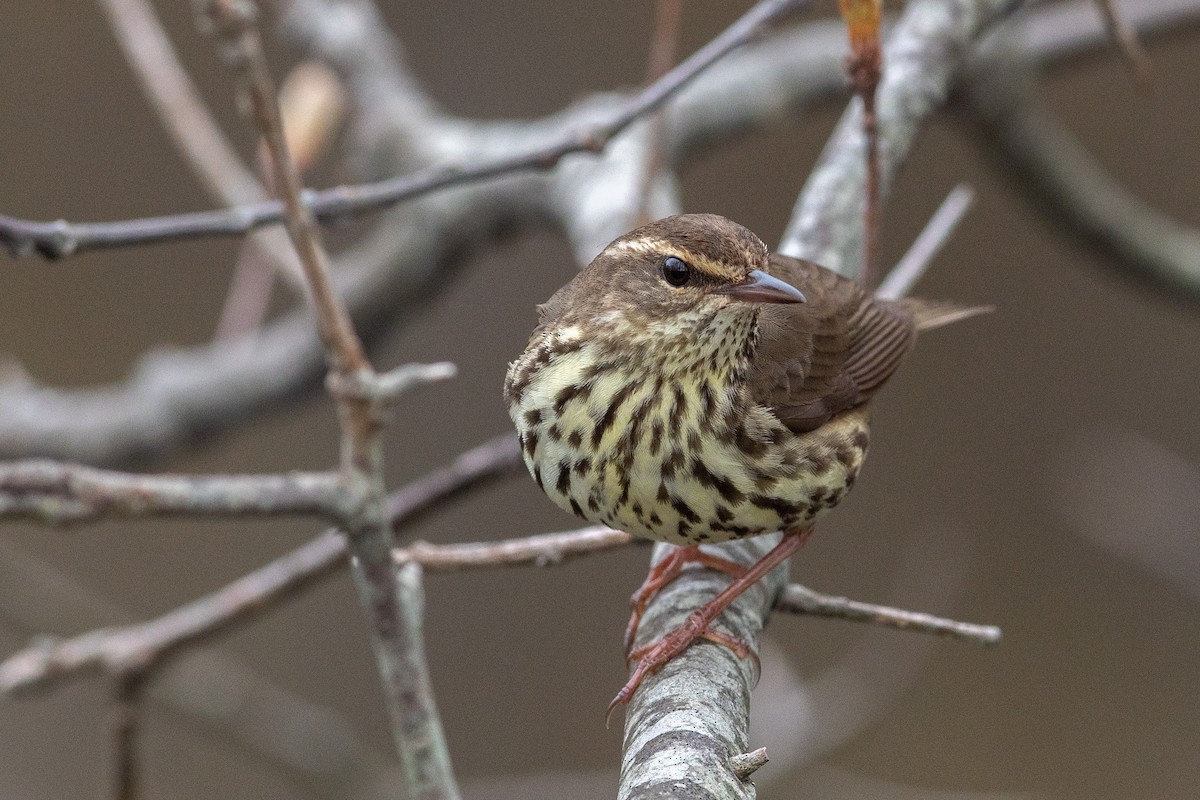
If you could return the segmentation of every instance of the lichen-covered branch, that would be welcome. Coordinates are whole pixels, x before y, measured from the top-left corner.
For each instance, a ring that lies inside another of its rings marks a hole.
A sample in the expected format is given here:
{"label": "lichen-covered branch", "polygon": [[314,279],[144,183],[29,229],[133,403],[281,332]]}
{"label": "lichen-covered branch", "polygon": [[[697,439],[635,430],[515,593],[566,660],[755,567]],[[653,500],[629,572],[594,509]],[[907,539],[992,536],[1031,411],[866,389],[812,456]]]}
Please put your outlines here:
{"label": "lichen-covered branch", "polygon": [[[692,646],[644,681],[627,707],[618,799],[633,800],[680,796],[705,800],[748,800],[755,796],[752,783],[739,777],[730,758],[749,749],[749,693],[758,676],[756,658],[739,659],[729,648],[702,641]],[[689,570],[657,594],[640,623],[638,642],[650,641],[682,623],[695,608],[716,594],[728,581],[713,570]],[[757,653],[759,634],[786,579],[786,570],[780,567],[743,594],[719,617],[717,629],[737,638]],[[780,541],[777,534],[734,542],[720,547],[721,555],[750,566]],[[666,556],[668,544],[655,547],[655,562]]]}

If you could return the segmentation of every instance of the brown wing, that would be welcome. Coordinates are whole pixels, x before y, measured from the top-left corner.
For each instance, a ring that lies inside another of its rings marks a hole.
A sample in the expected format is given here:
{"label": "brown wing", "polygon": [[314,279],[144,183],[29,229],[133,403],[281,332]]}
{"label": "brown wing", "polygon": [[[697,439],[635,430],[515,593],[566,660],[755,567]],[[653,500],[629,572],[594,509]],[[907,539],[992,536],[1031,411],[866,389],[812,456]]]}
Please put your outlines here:
{"label": "brown wing", "polygon": [[916,329],[912,314],[903,304],[870,298],[857,283],[810,262],[772,254],[768,271],[802,290],[809,301],[803,304],[763,305],[759,318],[760,336],[749,384],[754,399],[771,408],[790,430],[798,433],[815,429],[835,415],[866,402],[894,372],[915,341]]}

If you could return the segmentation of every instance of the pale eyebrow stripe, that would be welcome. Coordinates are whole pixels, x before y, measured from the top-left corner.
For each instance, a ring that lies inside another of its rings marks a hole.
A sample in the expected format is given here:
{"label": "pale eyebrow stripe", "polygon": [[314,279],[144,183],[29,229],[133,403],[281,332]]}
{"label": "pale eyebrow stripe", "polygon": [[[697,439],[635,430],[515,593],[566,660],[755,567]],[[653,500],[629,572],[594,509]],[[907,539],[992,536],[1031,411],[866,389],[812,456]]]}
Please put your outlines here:
{"label": "pale eyebrow stripe", "polygon": [[634,239],[620,241],[609,246],[605,252],[614,253],[658,254],[667,257],[674,256],[712,275],[720,276],[731,274],[728,266],[712,260],[703,255],[689,251],[657,237],[647,236]]}

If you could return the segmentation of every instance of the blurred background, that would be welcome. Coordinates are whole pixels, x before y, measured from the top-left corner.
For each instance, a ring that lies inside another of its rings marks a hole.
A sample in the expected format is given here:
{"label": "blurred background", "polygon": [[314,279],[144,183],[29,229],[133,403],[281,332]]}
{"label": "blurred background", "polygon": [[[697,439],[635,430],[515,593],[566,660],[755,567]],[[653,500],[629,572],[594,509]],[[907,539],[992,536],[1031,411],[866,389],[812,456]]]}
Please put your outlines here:
{"label": "blurred background", "polygon": [[[774,762],[756,776],[763,797],[1193,797],[1200,782],[1200,536],[1200,382],[1200,303],[1131,281],[1111,256],[1085,245],[1033,205],[960,118],[945,113],[922,134],[885,210],[884,263],[898,259],[951,187],[962,180],[978,189],[977,204],[918,288],[918,294],[996,305],[996,313],[929,335],[877,404],[872,456],[859,487],[793,563],[792,578],[821,591],[1003,626],[1005,640],[994,649],[824,619],[773,619],[752,744],[769,748]],[[558,567],[428,576],[428,652],[455,765],[469,797],[611,797],[620,753],[620,726],[605,730],[602,710],[625,677],[619,646],[628,596],[645,574],[647,551],[635,548]],[[0,213],[31,219],[111,220],[212,207],[137,88],[96,4],[10,3],[0,63]],[[60,261],[0,259],[0,354],[49,386],[80,387],[122,380],[147,349],[209,341],[228,287],[238,243],[215,239],[89,254]],[[421,85],[451,114],[534,119],[594,91],[636,86],[644,77],[654,4],[616,1],[598,8],[539,2],[380,3]],[[551,232],[528,232],[476,253],[434,299],[373,342],[376,365],[447,359],[459,364],[459,378],[410,395],[388,435],[391,487],[423,474],[510,426],[499,393],[506,364],[525,346],[535,307],[571,276],[575,261],[565,240]],[[1158,91],[1142,90],[1110,46],[1054,66],[1039,81],[1039,98],[1124,186],[1180,223],[1200,226],[1200,27],[1147,38]],[[138,522],[56,529],[6,524],[2,557],[35,564],[93,606],[101,597],[137,620],[156,615],[214,588],[309,539],[320,528],[304,521]],[[336,743],[370,754],[391,752],[373,661],[348,573],[216,643],[282,693],[322,707],[313,759]],[[32,699],[0,699],[0,796],[17,798],[103,796],[108,778],[109,685],[88,679]],[[724,213],[776,243],[805,177],[845,105],[842,99],[714,149],[681,171],[685,210]],[[150,708],[142,748],[147,796],[294,798],[318,791],[302,772],[244,750],[192,716]],[[317,390],[135,468],[191,472],[314,469],[335,463],[337,434],[331,402]],[[575,527],[522,474],[476,493],[419,524],[410,535],[439,543],[508,537]],[[197,32],[187,3],[157,3],[168,32],[224,128],[249,156],[255,146],[210,39]],[[680,54],[689,53],[731,22],[747,5],[693,0],[685,4]],[[10,617],[0,628],[4,654],[26,645],[30,632]],[[320,166],[311,186],[349,180],[341,167]],[[61,613],[54,634],[84,631],[90,622]],[[283,76],[297,54],[276,44],[274,71]]]}

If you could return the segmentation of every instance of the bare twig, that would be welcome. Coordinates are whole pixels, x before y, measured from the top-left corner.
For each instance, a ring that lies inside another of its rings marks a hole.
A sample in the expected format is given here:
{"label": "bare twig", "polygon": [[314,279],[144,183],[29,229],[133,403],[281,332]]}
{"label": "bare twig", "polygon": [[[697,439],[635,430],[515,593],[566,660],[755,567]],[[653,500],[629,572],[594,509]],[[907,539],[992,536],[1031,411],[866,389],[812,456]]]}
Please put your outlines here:
{"label": "bare twig", "polygon": [[864,622],[901,629],[925,632],[973,641],[983,644],[994,644],[999,642],[1002,634],[1000,627],[956,621],[924,613],[877,605],[819,593],[799,584],[788,584],[775,603],[774,610],[782,612],[832,617]]}
{"label": "bare twig", "polygon": [[769,760],[766,747],[762,747],[753,751],[734,755],[729,758],[730,766],[736,776],[743,781],[749,781],[751,775],[766,764]]}
{"label": "bare twig", "polygon": [[[943,104],[970,51],[966,44],[1021,3],[1017,0],[962,0],[948,3],[910,3],[884,48],[884,62],[888,65],[877,90],[879,125],[879,186],[881,198],[885,198],[923,123]],[[856,276],[862,261],[863,244],[859,213],[864,201],[864,175],[861,106],[855,104],[845,114],[801,192],[778,251],[788,255],[807,258],[848,276]],[[914,37],[921,37],[920,46],[914,46]]]}
{"label": "bare twig", "polygon": [[[682,19],[682,0],[657,0],[655,7],[655,19],[646,78],[647,84],[653,84],[667,72],[675,61]],[[651,196],[655,182],[667,161],[665,129],[666,121],[666,111],[660,108],[650,116],[648,138],[639,194],[639,207],[635,216],[635,227],[654,220],[651,208]]]}
{"label": "bare twig", "polygon": [[344,518],[346,511],[343,482],[337,472],[291,473],[280,475],[217,475],[213,476],[145,475],[104,470],[79,465],[40,460],[0,463],[0,518],[30,518],[57,525],[113,517],[143,517],[168,515],[211,516],[233,516],[297,514],[322,515],[336,521]]}
{"label": "bare twig", "polygon": [[884,298],[895,299],[907,294],[927,269],[972,205],[974,197],[974,191],[966,184],[958,184],[946,197],[906,253],[889,273],[874,294]]}
{"label": "bare twig", "polygon": [[297,170],[289,155],[280,117],[275,87],[255,24],[256,11],[251,0],[206,0],[207,10],[224,44],[229,61],[247,94],[254,120],[266,144],[275,190],[280,194],[283,214],[288,224],[288,232],[298,254],[317,317],[317,326],[334,371],[348,373],[369,368],[361,343],[353,329],[348,312],[333,289],[325,253],[311,211],[300,199],[302,188]]}
{"label": "bare twig", "polygon": [[878,144],[878,120],[876,110],[876,93],[883,67],[880,40],[882,0],[839,0],[839,10],[846,24],[849,36],[850,52],[846,59],[846,67],[852,87],[862,103],[861,118],[865,169],[862,263],[860,267],[860,283],[869,290],[874,288],[878,266],[878,243],[881,207]]}
{"label": "bare twig", "polygon": [[[393,537],[386,517],[381,424],[376,400],[335,393],[342,433],[341,462],[348,495],[356,501],[355,513],[343,522],[352,556],[351,565],[359,597],[371,625],[372,643],[383,684],[392,733],[410,794],[418,800],[450,799],[459,797],[429,685],[410,667],[414,654],[407,617],[391,559]],[[341,381],[356,375],[365,386],[374,382],[373,369],[354,330],[346,304],[334,291],[315,218],[300,199],[301,185],[284,138],[274,88],[256,24],[256,10],[251,0],[209,0],[206,5],[236,73],[245,82],[254,118],[269,153],[275,187],[283,200],[290,236],[298,252],[317,317],[317,324],[332,372]],[[407,716],[415,703],[427,712],[417,728]]]}
{"label": "bare twig", "polygon": [[[285,81],[280,93],[280,109],[289,149],[301,174],[310,168],[327,148],[344,114],[346,101],[342,88],[337,78],[327,66],[309,60],[295,67]],[[217,341],[229,341],[249,333],[260,326],[267,313],[275,283],[275,271],[259,249],[251,245],[253,238],[240,249],[214,335]]]}
{"label": "bare twig", "polygon": [[[302,204],[310,215],[323,221],[370,212],[441,189],[498,177],[517,171],[553,169],[567,154],[603,151],[609,141],[647,113],[651,113],[723,56],[760,36],[771,24],[803,7],[809,0],[763,0],[709,43],[604,120],[585,129],[570,129],[551,144],[468,167],[436,165],[409,176],[356,186],[345,186],[318,192],[304,191]],[[15,257],[37,252],[48,258],[59,258],[94,249],[118,247],[203,236],[240,236],[260,226],[285,222],[287,214],[282,201],[263,201],[228,210],[202,212],[108,223],[33,222],[0,215],[0,240]]]}
{"label": "bare twig", "polygon": [[[118,43],[140,86],[171,138],[211,195],[226,205],[238,205],[262,200],[264,195],[258,180],[242,163],[232,145],[218,127],[179,60],[151,4],[146,0],[100,0]],[[248,253],[290,278],[295,286],[298,282],[294,259],[281,235],[264,231],[248,242]]]}
{"label": "bare twig", "polygon": [[[44,638],[0,664],[0,691],[14,693],[46,688],[59,680],[101,670],[119,672],[137,669],[148,673],[176,654],[269,611],[338,569],[347,552],[346,538],[336,529],[330,529],[297,549],[207,595],[153,620],[117,628],[99,629],[64,640]],[[393,527],[412,523],[421,514],[522,465],[515,435],[506,435],[462,454],[454,463],[399,490],[389,498],[388,515]]]}
{"label": "bare twig", "polygon": [[418,541],[409,546],[395,551],[394,557],[398,565],[417,563],[429,571],[455,571],[523,565],[545,566],[556,565],[580,556],[644,542],[624,532],[601,526],[592,526],[568,532],[544,534],[492,542],[438,545]]}

